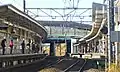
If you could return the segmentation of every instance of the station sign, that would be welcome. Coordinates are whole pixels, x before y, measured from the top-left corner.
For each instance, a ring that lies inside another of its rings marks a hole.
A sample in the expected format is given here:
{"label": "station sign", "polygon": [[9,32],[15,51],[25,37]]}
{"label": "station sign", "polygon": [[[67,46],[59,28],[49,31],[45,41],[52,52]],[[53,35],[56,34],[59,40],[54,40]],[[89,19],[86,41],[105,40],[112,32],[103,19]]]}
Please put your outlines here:
{"label": "station sign", "polygon": [[111,31],[111,42],[120,42],[120,37],[119,39],[120,35],[120,31]]}

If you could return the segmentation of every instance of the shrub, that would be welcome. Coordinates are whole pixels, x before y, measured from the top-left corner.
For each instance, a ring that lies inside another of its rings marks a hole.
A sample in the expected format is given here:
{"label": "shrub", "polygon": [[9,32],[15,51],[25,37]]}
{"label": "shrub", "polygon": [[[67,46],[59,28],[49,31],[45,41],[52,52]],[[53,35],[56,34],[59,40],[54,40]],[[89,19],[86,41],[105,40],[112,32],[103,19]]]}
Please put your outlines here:
{"label": "shrub", "polygon": [[107,72],[120,72],[120,66],[117,66],[117,65],[113,63],[112,65],[111,63],[110,69],[107,69]]}

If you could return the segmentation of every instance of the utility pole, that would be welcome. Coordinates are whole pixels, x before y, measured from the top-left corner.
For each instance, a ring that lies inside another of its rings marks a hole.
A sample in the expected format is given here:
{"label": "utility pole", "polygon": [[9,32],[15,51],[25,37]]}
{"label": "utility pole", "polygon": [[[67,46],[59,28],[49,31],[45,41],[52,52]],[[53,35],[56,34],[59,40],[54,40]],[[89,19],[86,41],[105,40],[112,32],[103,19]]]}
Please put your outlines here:
{"label": "utility pole", "polygon": [[[103,1],[103,19],[107,18],[106,17],[105,15],[106,9],[105,10],[106,5],[105,7],[105,1]],[[107,64],[108,60],[109,59],[105,59],[105,69],[107,69],[108,65],[107,66],[108,62]],[[107,54],[105,58],[109,57],[108,56],[108,52],[107,50]],[[104,37],[106,36],[103,35],[104,40],[105,38]],[[104,71],[106,72],[106,70]],[[103,47],[104,47],[104,46],[103,45]],[[105,52],[105,51],[104,50],[104,52]]]}
{"label": "utility pole", "polygon": [[25,13],[26,6],[26,2],[27,1],[23,0],[23,9]]}
{"label": "utility pole", "polygon": [[108,0],[108,60],[109,68],[112,62],[112,49],[111,36],[111,31],[114,31],[114,0]]}
{"label": "utility pole", "polygon": [[[108,19],[108,53],[107,51],[108,55],[108,66],[112,65],[111,64],[111,39],[110,41],[111,36],[110,35],[111,31],[110,27],[111,29],[110,22],[110,0],[108,0],[108,17],[107,15]],[[109,67],[109,69],[110,69],[110,68]]]}
{"label": "utility pole", "polygon": [[110,17],[111,29],[111,31],[114,31],[114,0],[110,0],[110,14],[111,12]]}

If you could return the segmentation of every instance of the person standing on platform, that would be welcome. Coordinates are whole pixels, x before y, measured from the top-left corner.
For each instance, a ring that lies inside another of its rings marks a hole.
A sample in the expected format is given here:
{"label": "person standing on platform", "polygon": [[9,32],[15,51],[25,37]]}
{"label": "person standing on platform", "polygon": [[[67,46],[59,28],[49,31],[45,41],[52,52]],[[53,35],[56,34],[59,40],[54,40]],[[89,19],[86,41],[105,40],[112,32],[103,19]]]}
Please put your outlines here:
{"label": "person standing on platform", "polygon": [[22,50],[22,54],[26,53],[24,52],[25,48],[25,41],[23,40],[22,44],[21,42]]}
{"label": "person standing on platform", "polygon": [[32,42],[32,53],[35,53],[35,44],[36,43]]}
{"label": "person standing on platform", "polygon": [[5,54],[5,50],[6,44],[5,46],[6,39],[4,39],[1,41],[2,51],[3,56]]}
{"label": "person standing on platform", "polygon": [[27,44],[28,49],[28,53],[30,53],[31,49],[30,48],[31,41],[30,38]]}
{"label": "person standing on platform", "polygon": [[13,40],[10,40],[9,47],[10,45],[10,54],[12,54],[13,48]]}
{"label": "person standing on platform", "polygon": [[39,44],[37,42],[36,47],[36,48],[35,52],[38,53],[39,53]]}

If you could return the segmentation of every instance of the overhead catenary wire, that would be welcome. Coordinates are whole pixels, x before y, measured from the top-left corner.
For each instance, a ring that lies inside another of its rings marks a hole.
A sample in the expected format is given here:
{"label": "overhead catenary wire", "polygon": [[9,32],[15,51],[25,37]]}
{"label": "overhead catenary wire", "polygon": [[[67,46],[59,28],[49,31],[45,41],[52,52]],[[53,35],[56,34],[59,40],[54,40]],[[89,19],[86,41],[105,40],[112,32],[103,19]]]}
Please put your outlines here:
{"label": "overhead catenary wire", "polygon": [[76,7],[80,6],[79,5],[79,0],[77,2],[77,6]]}

